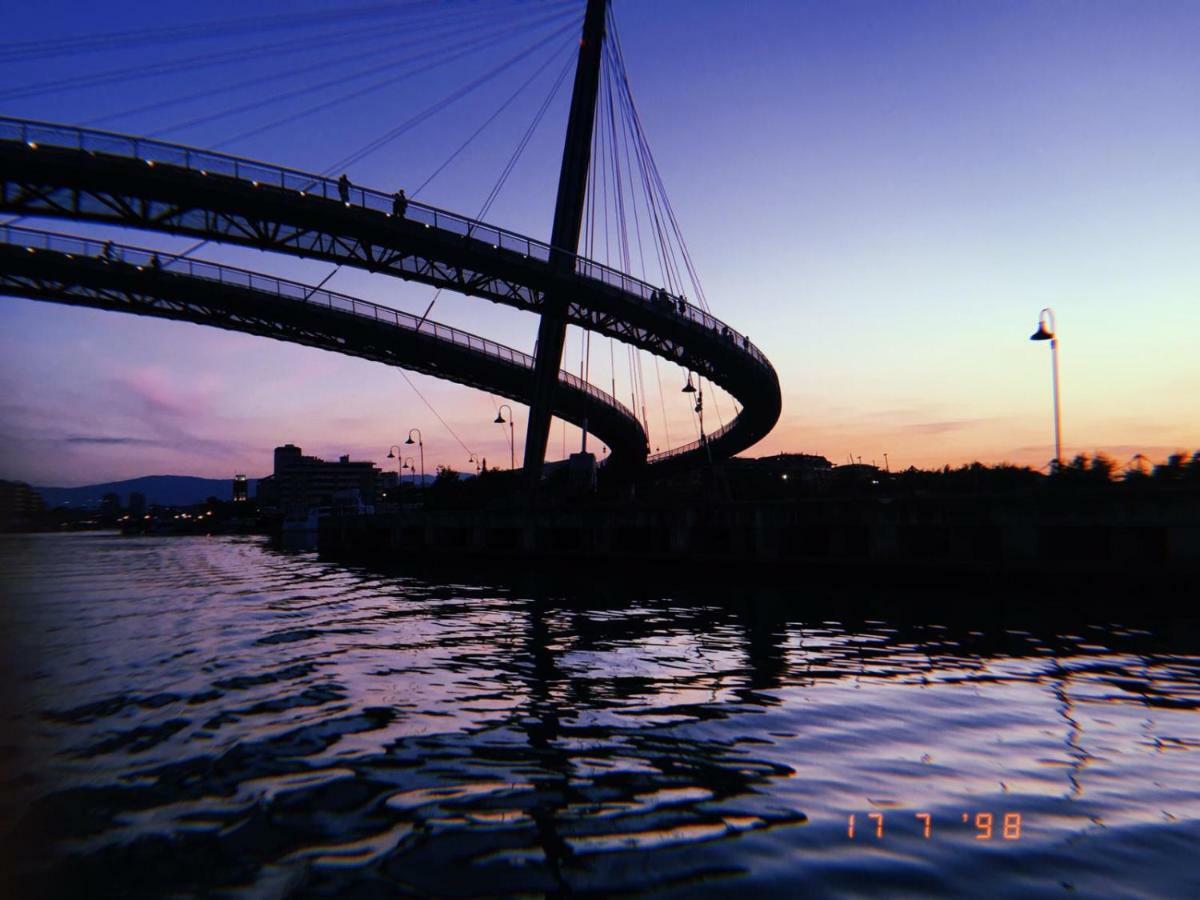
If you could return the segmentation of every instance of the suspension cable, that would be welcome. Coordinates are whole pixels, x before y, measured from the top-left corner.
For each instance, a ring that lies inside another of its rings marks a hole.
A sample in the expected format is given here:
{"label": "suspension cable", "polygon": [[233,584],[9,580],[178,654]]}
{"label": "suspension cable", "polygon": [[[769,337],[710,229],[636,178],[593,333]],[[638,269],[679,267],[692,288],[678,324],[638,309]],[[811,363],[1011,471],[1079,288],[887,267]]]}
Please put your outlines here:
{"label": "suspension cable", "polygon": [[23,99],[52,93],[97,87],[131,80],[142,81],[152,76],[211,68],[229,63],[244,62],[251,53],[255,60],[287,55],[314,48],[328,47],[375,37],[387,37],[394,33],[393,29],[380,29],[376,24],[328,34],[284,40],[255,47],[242,47],[172,59],[150,64],[143,63],[15,87],[0,92],[0,99]]}
{"label": "suspension cable", "polygon": [[666,192],[663,180],[649,148],[633,96],[615,22],[610,16],[613,39],[610,45],[620,74],[620,80],[623,88],[622,93],[627,100],[631,119],[645,149],[650,172],[663,204],[663,208],[680,249],[683,260],[697,297],[697,301],[705,311],[710,311],[689,250]]}
{"label": "suspension cable", "polygon": [[[313,84],[291,89],[263,98],[198,116],[149,133],[150,137],[157,137],[265,107],[275,107],[292,100],[387,72],[401,70],[396,74],[316,106],[309,107],[284,117],[287,123],[395,84],[419,74],[445,66],[472,53],[482,46],[500,43],[524,31],[563,18],[559,15],[523,23],[498,31],[485,32],[464,42],[461,34],[447,33],[438,37],[452,39],[448,45],[429,48],[427,40],[419,43],[429,49]],[[277,127],[276,122],[222,142],[226,144]],[[405,67],[430,60],[427,65],[417,65],[413,68]],[[415,42],[409,41],[399,46],[412,46]],[[447,48],[453,48],[453,52],[447,54]]]}
{"label": "suspension cable", "polygon": [[546,36],[441,99],[414,116],[376,138],[358,150],[348,155],[326,169],[323,174],[344,169],[361,161],[424,121],[471,93],[500,73],[514,66],[537,50],[579,25],[576,17]]}
{"label": "suspension cable", "polygon": [[[569,56],[548,93],[501,172],[475,218],[476,222],[485,219],[492,205],[499,195],[520,158],[544,117],[548,109],[566,77],[574,60],[574,56]],[[444,289],[438,288],[421,318],[421,322],[428,316]]]}
{"label": "suspension cable", "polygon": [[473,141],[507,109],[529,86],[540,75],[566,50],[570,49],[575,44],[572,37],[541,64],[488,118],[441,163],[409,196],[415,198],[470,145]]}
{"label": "suspension cable", "polygon": [[474,453],[462,440],[454,430],[437,411],[436,409],[417,387],[409,376],[401,367],[397,369],[407,383],[427,407],[461,447],[467,452],[469,457],[475,457]]}
{"label": "suspension cable", "polygon": [[[429,40],[450,37],[457,43],[464,36],[457,26],[460,16],[455,13],[441,18],[431,18],[419,23],[407,23],[402,27],[381,30],[375,25],[320,38],[315,43],[323,50],[353,41],[357,44],[355,53],[328,60],[306,59],[302,65],[271,74],[243,79],[217,87],[206,87],[202,90],[137,106],[83,121],[83,125],[98,125],[120,119],[212,98],[224,94],[255,89],[267,84],[350,62],[359,61],[417,43],[427,44]],[[409,40],[364,51],[358,44],[364,30],[369,38],[377,36],[386,37],[401,33],[409,37],[415,34],[426,34],[418,41]],[[471,30],[481,25],[493,25],[512,20],[511,12],[506,11],[503,17],[480,17],[472,21]],[[267,52],[262,48],[253,49],[255,61],[279,55],[292,55],[291,45],[280,51]],[[447,20],[455,28],[445,33]],[[140,77],[140,69],[134,72]]]}
{"label": "suspension cable", "polygon": [[408,3],[403,8],[393,3],[352,7],[344,10],[310,13],[300,16],[290,13],[213,22],[205,22],[93,34],[85,36],[0,43],[0,62],[11,62],[116,49],[127,51],[140,44],[162,46],[174,42],[209,39],[244,33],[259,33],[275,30],[299,29],[323,25],[330,21],[338,21],[401,15],[416,7],[436,5],[434,0]]}
{"label": "suspension cable", "polygon": [[[650,183],[644,187],[655,213],[656,237],[667,252],[668,270],[668,281],[681,275],[674,259],[673,244],[679,248],[679,254],[699,305],[706,311],[710,311],[706,296],[659,170],[651,152],[633,97],[616,24],[610,7],[609,14],[609,26],[613,39],[607,47],[612,77],[616,82],[623,112],[633,131],[635,148],[645,177]],[[724,428],[724,418],[721,406],[720,393],[713,384],[710,394],[720,427]],[[656,214],[661,203],[662,216]]]}
{"label": "suspension cable", "polygon": [[[482,38],[471,42],[454,53],[413,70],[394,75],[350,92],[241,132],[215,145],[217,149],[236,143],[335,107],[340,107],[351,101],[417,75],[448,64],[470,54],[483,45],[501,43],[521,29],[513,29],[490,41]],[[453,94],[449,95],[400,125],[387,135],[326,169],[323,175],[361,160],[393,139],[410,130],[478,87],[500,70],[516,63],[519,57],[510,60]],[[557,32],[544,40],[550,40],[557,36]]]}
{"label": "suspension cable", "polygon": [[547,96],[522,137],[481,208],[477,220],[486,217],[495,200],[499,195],[516,165],[540,124],[569,72],[575,58],[571,57],[567,61]]}

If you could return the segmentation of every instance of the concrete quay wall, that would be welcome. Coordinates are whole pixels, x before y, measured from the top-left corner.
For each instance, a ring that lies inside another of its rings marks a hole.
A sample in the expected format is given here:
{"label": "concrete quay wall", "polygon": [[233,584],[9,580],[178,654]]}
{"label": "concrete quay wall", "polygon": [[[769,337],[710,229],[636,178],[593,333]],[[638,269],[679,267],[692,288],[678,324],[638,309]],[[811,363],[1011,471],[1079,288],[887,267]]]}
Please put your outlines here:
{"label": "concrete quay wall", "polygon": [[821,499],[783,503],[729,503],[664,506],[637,505],[534,509],[416,509],[365,516],[345,516],[321,521],[319,551],[328,558],[394,560],[446,557],[575,560],[612,560],[781,565],[889,564],[992,569],[1034,569],[1056,564],[1093,571],[1142,569],[1200,571],[1200,502],[1184,495],[1149,498],[1107,498],[1059,503],[1025,499]]}

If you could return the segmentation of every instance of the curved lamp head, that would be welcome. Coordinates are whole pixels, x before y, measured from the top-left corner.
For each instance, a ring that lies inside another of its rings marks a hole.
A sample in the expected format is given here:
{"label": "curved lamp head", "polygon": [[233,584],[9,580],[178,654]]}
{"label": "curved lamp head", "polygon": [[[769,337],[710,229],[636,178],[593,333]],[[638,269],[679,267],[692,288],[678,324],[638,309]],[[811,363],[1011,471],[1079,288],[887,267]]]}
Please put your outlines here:
{"label": "curved lamp head", "polygon": [[1054,340],[1056,336],[1056,330],[1055,317],[1052,309],[1048,307],[1041,310],[1037,330],[1029,339],[1035,341],[1041,341]]}
{"label": "curved lamp head", "polygon": [[395,454],[390,450],[387,456],[388,459],[392,459],[396,458]]}
{"label": "curved lamp head", "polygon": [[405,442],[406,445],[412,445],[414,442],[412,438],[411,433]]}
{"label": "curved lamp head", "polygon": [[502,413],[498,412],[496,419],[494,421],[495,424],[505,424],[506,420],[503,417]]}
{"label": "curved lamp head", "polygon": [[696,389],[692,381],[691,371],[689,372],[685,386],[682,388],[681,392],[686,393],[695,393]]}

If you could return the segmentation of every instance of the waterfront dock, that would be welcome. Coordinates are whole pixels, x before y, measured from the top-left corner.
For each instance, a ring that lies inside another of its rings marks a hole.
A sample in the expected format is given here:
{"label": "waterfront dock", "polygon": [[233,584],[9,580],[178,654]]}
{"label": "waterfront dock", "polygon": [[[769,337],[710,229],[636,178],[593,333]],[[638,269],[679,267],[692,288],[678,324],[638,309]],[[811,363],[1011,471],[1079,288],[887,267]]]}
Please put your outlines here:
{"label": "waterfront dock", "polygon": [[1130,497],[1111,492],[1104,495],[1057,497],[818,497],[781,502],[597,503],[579,507],[448,509],[410,509],[384,514],[334,517],[321,521],[318,549],[326,558],[396,562],[454,558],[568,562],[691,563],[788,567],[898,567],[968,571],[1033,571],[1049,569],[1095,573],[1192,573],[1200,571],[1200,505],[1191,493]]}

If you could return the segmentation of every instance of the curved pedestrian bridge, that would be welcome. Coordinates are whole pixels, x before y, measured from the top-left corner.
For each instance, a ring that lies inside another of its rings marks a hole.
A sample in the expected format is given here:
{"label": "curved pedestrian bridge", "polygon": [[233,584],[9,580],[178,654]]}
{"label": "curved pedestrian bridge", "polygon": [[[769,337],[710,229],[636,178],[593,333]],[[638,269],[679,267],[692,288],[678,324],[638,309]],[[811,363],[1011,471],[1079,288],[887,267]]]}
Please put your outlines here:
{"label": "curved pedestrian bridge", "polygon": [[569,323],[629,343],[695,372],[728,391],[742,406],[737,416],[704,440],[672,449],[649,460],[677,465],[728,457],[754,444],[769,432],[778,419],[781,404],[778,377],[768,360],[746,337],[699,308],[629,275],[570,253],[575,263],[560,272],[550,265],[551,256],[568,252],[512,232],[418,202],[398,204],[394,195],[357,186],[341,187],[333,178],[240,158],[136,137],[0,117],[0,211],[23,216],[51,217],[115,224],[312,258],[386,274],[536,312],[549,292],[570,297]]}

